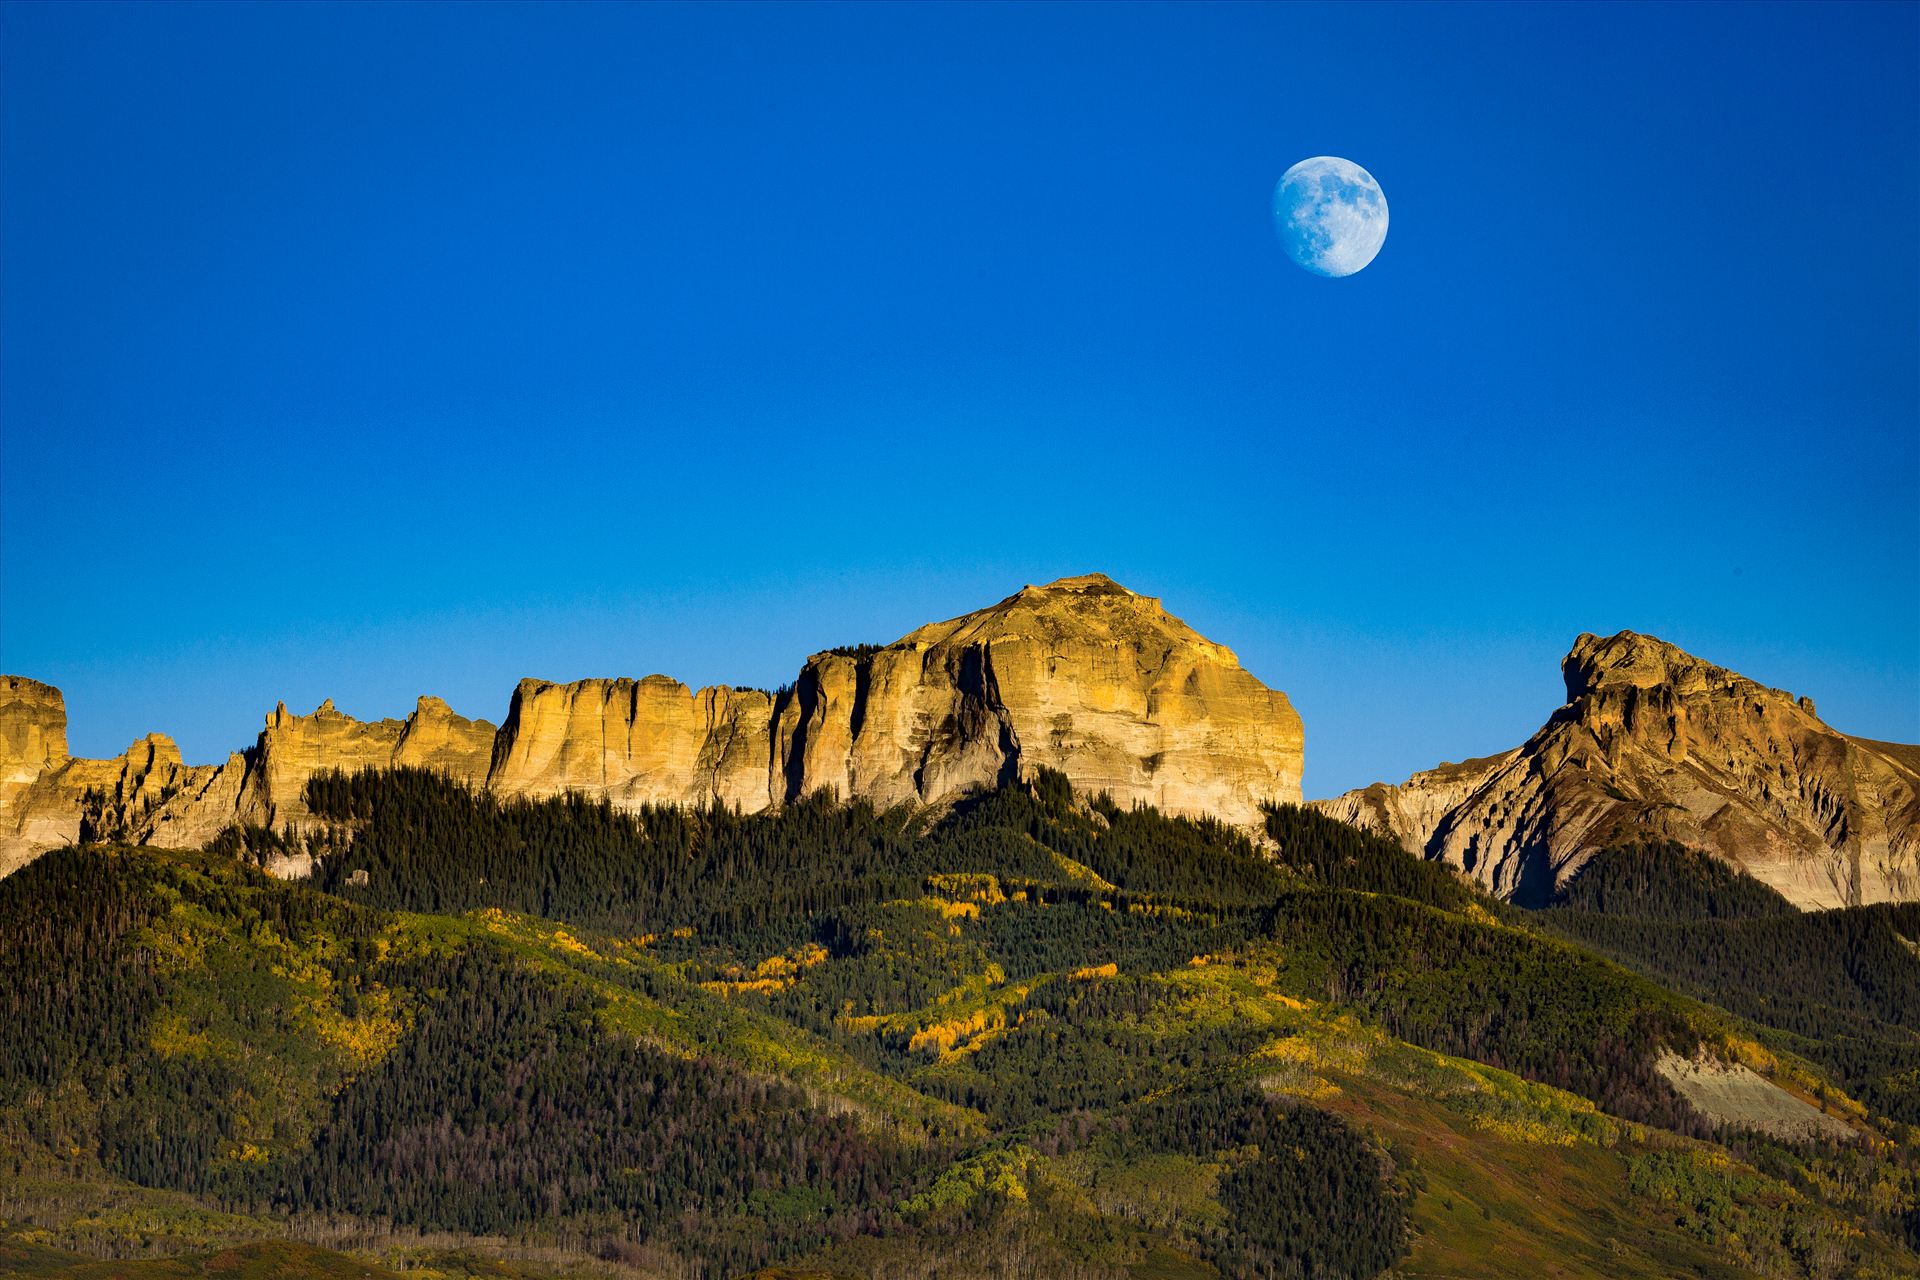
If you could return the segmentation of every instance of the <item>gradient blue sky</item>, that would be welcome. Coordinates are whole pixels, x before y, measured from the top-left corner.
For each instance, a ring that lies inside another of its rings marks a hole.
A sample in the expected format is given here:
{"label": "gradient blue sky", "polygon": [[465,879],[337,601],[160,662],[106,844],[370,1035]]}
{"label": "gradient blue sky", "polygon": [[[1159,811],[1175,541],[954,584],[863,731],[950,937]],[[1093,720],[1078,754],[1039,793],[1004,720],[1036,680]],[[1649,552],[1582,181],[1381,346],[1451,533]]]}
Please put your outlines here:
{"label": "gradient blue sky", "polygon": [[[1577,632],[1636,628],[1816,700],[1831,724],[1865,736],[1920,740],[1920,26],[1915,5],[1414,7],[137,7],[12,3],[0,13],[0,666],[64,686],[76,751],[105,755],[158,728],[202,761],[249,743],[273,703],[400,715],[424,691],[497,722],[517,678],[669,673],[693,683],[780,684],[816,648],[893,637],[1059,575],[1097,569],[1155,596],[1292,697],[1306,720],[1309,796],[1516,744],[1563,700],[1557,664]],[[1381,181],[1393,224],[1380,258],[1352,279],[1314,279],[1287,261],[1269,224],[1270,188],[1288,164],[1316,153],[1351,157]]]}

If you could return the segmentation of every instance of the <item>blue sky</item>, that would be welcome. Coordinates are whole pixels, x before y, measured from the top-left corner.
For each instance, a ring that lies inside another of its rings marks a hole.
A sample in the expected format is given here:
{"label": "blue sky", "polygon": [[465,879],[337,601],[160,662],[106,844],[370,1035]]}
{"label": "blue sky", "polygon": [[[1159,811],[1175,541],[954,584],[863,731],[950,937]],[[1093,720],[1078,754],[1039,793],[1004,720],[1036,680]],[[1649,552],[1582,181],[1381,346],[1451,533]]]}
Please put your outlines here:
{"label": "blue sky", "polygon": [[[1920,24],[1915,6],[1157,7],[5,6],[0,11],[0,666],[65,688],[76,751],[107,755],[156,728],[205,761],[250,742],[273,703],[400,715],[424,691],[497,722],[516,679],[667,672],[692,683],[780,684],[816,648],[892,637],[1055,576],[1098,569],[1157,597],[1294,699],[1306,722],[1309,796],[1516,744],[1562,700],[1557,663],[1579,631],[1645,630],[1817,702],[1831,724],[1870,737],[1920,740]],[[1296,159],[1345,155],[1383,185],[1393,225],[1377,261],[1350,279],[1316,279],[1287,261],[1268,221],[1272,184]]]}

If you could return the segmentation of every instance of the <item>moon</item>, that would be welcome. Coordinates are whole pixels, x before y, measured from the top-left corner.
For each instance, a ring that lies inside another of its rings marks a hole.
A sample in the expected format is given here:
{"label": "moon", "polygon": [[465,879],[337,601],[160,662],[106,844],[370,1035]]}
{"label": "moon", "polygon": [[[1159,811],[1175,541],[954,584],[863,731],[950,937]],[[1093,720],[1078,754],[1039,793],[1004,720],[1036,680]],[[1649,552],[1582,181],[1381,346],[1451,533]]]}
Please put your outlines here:
{"label": "moon", "polygon": [[1275,187],[1273,201],[1275,230],[1289,254],[1300,267],[1322,277],[1347,277],[1370,265],[1382,246],[1388,230],[1388,206],[1379,184],[1364,168],[1342,157],[1320,156],[1300,161],[1287,170]]}

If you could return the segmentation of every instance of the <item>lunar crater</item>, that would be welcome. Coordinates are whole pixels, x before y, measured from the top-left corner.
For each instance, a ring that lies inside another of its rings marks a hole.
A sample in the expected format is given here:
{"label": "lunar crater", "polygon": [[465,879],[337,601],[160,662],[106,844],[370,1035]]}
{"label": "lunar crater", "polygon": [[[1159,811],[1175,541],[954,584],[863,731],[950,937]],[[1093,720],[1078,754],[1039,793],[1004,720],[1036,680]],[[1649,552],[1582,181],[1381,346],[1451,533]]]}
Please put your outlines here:
{"label": "lunar crater", "polygon": [[1321,156],[1303,160],[1289,168],[1274,188],[1273,213],[1276,232],[1293,260],[1306,271],[1325,277],[1345,277],[1370,265],[1385,241],[1389,219],[1386,199],[1377,181],[1362,167],[1341,157]]}

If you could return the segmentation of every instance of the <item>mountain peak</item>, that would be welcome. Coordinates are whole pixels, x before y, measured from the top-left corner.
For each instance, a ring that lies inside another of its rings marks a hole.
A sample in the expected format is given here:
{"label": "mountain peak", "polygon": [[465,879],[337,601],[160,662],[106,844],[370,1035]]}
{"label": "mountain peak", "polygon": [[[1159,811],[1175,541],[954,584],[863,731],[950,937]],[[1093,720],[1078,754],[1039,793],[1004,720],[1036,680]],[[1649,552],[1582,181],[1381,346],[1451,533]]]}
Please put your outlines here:
{"label": "mountain peak", "polygon": [[1599,850],[1643,838],[1671,839],[1718,854],[1803,906],[1829,906],[1914,897],[1920,890],[1920,776],[1904,753],[1861,744],[1819,721],[1812,700],[1772,689],[1649,635],[1623,630],[1611,636],[1580,635],[1562,664],[1568,700],[1526,744],[1472,767],[1415,774],[1405,785],[1369,787],[1319,804],[1335,817],[1390,831],[1413,853],[1457,864],[1501,894],[1525,900],[1540,898],[1573,875]]}
{"label": "mountain peak", "polygon": [[1023,596],[1051,593],[1070,593],[1104,595],[1116,595],[1141,598],[1105,574],[1096,572],[1086,574],[1066,576],[1045,584],[1028,584],[1016,595]]}
{"label": "mountain peak", "polygon": [[1676,645],[1653,636],[1626,630],[1605,637],[1583,632],[1561,664],[1570,702],[1599,689],[1618,687],[1649,688],[1664,685],[1722,684],[1745,679],[1726,669],[1697,658]]}
{"label": "mountain peak", "polygon": [[1056,613],[1062,615],[1117,611],[1157,615],[1164,613],[1159,599],[1135,593],[1101,572],[1063,577],[1044,584],[1028,584],[1013,595],[968,617],[1022,610],[1039,614]]}
{"label": "mountain peak", "polygon": [[1769,687],[1729,669],[1700,658],[1671,643],[1650,635],[1624,630],[1606,638],[1583,632],[1561,664],[1569,704],[1614,690],[1639,689],[1664,689],[1681,698],[1718,694],[1757,699],[1769,703],[1792,704],[1811,716],[1813,700]]}

